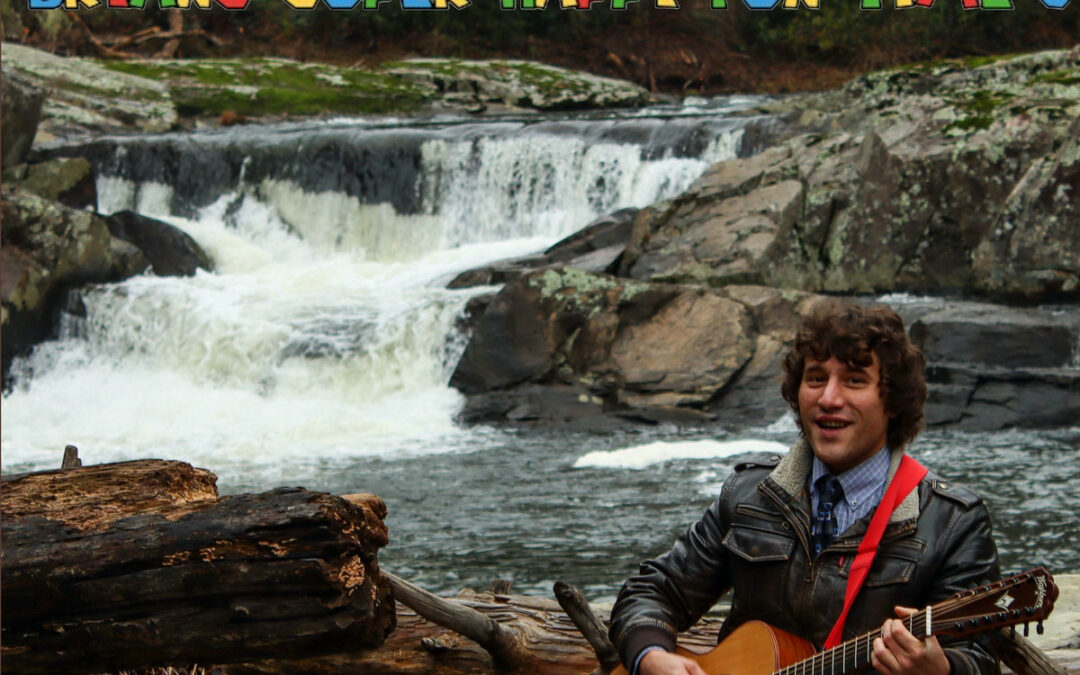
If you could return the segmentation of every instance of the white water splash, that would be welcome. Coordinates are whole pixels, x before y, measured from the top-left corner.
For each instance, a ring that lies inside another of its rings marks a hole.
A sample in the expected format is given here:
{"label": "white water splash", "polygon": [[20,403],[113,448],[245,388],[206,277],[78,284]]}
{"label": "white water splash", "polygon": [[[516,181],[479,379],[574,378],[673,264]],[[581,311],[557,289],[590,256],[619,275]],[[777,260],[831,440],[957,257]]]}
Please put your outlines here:
{"label": "white water splash", "polygon": [[745,453],[760,452],[787,452],[787,447],[781,443],[765,440],[747,439],[732,441],[714,441],[710,440],[675,442],[660,441],[638,446],[612,451],[596,451],[585,454],[573,463],[574,468],[608,468],[640,470],[667,461],[722,459]]}

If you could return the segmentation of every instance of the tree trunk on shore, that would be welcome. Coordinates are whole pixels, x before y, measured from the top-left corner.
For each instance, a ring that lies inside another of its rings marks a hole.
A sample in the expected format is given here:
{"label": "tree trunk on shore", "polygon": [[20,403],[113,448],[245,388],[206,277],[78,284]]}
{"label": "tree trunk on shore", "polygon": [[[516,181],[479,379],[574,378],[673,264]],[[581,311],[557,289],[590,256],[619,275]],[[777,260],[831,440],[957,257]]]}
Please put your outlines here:
{"label": "tree trunk on shore", "polygon": [[149,460],[12,477],[3,481],[3,537],[2,654],[5,670],[27,673],[90,673],[177,663],[225,663],[277,657],[295,657],[379,646],[393,629],[396,617],[389,584],[380,574],[376,553],[387,541],[384,506],[376,497],[357,505],[342,498],[296,488],[216,499],[212,474],[181,463]]}

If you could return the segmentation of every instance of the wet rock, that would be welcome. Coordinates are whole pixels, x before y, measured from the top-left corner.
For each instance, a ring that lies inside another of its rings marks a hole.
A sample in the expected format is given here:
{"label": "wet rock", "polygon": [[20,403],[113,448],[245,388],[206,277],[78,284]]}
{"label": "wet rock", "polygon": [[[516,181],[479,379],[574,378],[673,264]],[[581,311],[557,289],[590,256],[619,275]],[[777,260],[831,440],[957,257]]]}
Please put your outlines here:
{"label": "wet rock", "polygon": [[912,337],[931,363],[961,363],[979,367],[1015,369],[1075,367],[1080,329],[1080,313],[1064,308],[1023,308],[980,303],[955,303],[921,316],[909,326]]}
{"label": "wet rock", "polygon": [[97,211],[96,188],[93,169],[89,161],[81,157],[65,159],[57,159],[31,164],[25,167],[20,184],[23,188],[52,201],[58,202],[72,208]]}
{"label": "wet rock", "polygon": [[550,266],[550,262],[543,254],[502,260],[477,268],[461,272],[446,285],[448,289],[458,289],[489,285],[501,285],[511,281],[530,271]]}
{"label": "wet rock", "polygon": [[1080,313],[1070,306],[1019,307],[967,301],[928,301],[901,304],[896,307],[908,325],[912,338],[926,354],[929,395],[926,407],[927,427],[949,426],[972,431],[998,430],[1013,427],[1048,427],[1073,425],[1080,415]]}
{"label": "wet rock", "polygon": [[[931,396],[928,406],[927,425],[948,425],[959,429],[975,431],[993,431],[1011,428],[1045,428],[1074,426],[1080,417],[1080,373],[1045,369],[1005,370],[951,366],[932,370],[929,381]],[[950,383],[964,383],[949,392],[951,401],[934,393],[942,375],[947,376]],[[957,406],[957,398],[966,397],[966,405]]]}
{"label": "wet rock", "polygon": [[130,211],[120,211],[104,218],[112,235],[135,245],[149,261],[154,273],[159,276],[193,276],[198,268],[213,272],[213,264],[209,257],[197,242],[185,232],[167,223]]}
{"label": "wet rock", "polygon": [[596,219],[577,232],[554,244],[541,254],[505,260],[463,272],[448,283],[447,287],[453,289],[485,285],[505,284],[530,271],[552,267],[572,267],[597,274],[610,274],[616,272],[629,240],[635,216],[639,210],[635,208],[625,208]]}

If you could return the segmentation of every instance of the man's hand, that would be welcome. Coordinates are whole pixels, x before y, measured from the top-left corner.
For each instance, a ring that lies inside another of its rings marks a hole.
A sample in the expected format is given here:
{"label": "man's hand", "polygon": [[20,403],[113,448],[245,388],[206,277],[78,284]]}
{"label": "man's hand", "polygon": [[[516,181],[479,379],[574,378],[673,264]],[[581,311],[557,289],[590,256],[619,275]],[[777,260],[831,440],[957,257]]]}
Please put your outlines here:
{"label": "man's hand", "polygon": [[676,654],[660,650],[655,650],[645,654],[638,666],[638,675],[708,675],[696,662]]}
{"label": "man's hand", "polygon": [[[872,664],[876,670],[884,675],[947,675],[950,671],[950,665],[936,637],[931,636],[922,641],[917,638],[897,619],[887,619],[882,626],[882,636],[874,640],[872,658]],[[897,606],[893,609],[899,617],[906,617],[914,613],[915,609]]]}

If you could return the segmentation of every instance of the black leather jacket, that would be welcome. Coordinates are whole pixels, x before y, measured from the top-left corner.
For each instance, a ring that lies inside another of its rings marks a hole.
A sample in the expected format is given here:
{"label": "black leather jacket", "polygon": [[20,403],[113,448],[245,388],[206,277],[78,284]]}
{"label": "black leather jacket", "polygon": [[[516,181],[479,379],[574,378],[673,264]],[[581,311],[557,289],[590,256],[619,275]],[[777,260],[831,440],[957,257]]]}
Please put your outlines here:
{"label": "black leather jacket", "polygon": [[[663,556],[642,563],[639,574],[626,581],[613,608],[610,635],[628,669],[641,649],[652,644],[674,649],[676,632],[689,628],[728,590],[733,588],[732,607],[719,633],[720,640],[744,622],[755,618],[807,639],[820,649],[842,609],[849,569],[870,517],[855,523],[815,560],[811,554],[809,497],[805,482],[813,455],[802,440],[785,456],[762,456],[739,465],[725,483],[718,500]],[[919,608],[942,601],[956,592],[1001,578],[987,510],[978,495],[931,474],[894,510],[867,578],[848,616],[843,640],[877,630],[897,605]],[[953,673],[998,673],[1000,668],[979,641],[942,642]],[[895,472],[902,452],[893,452],[890,478]]]}

